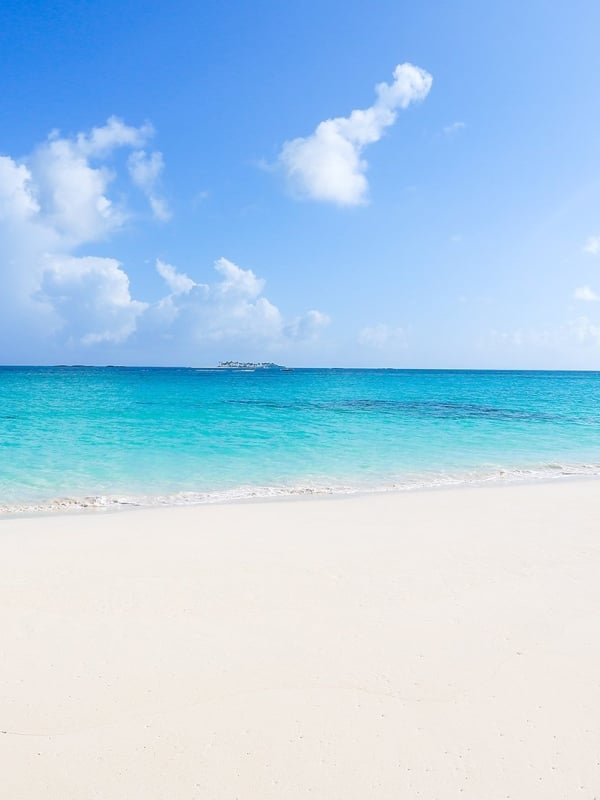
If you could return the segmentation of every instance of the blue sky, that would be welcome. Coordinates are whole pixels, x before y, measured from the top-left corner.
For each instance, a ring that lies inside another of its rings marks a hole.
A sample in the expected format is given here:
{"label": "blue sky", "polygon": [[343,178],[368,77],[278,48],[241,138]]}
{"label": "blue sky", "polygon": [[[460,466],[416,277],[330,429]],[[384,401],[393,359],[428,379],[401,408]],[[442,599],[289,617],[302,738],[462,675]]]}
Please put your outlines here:
{"label": "blue sky", "polygon": [[596,2],[454,3],[262,2],[22,2],[4,1],[0,8],[0,73],[2,105],[0,136],[0,358],[1,363],[96,363],[201,365],[227,359],[269,359],[297,365],[510,368],[600,368],[600,106],[598,99],[600,8]]}

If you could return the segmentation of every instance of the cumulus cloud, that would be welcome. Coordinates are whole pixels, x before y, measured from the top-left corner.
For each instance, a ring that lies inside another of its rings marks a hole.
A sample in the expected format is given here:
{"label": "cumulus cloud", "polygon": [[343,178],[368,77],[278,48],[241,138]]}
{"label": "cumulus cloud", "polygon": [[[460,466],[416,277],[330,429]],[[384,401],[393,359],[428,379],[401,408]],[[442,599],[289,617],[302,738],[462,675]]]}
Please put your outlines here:
{"label": "cumulus cloud", "polygon": [[375,87],[376,100],[369,108],[353,110],[349,116],[330,119],[321,122],[310,136],[293,139],[285,143],[279,155],[279,164],[293,189],[301,196],[315,200],[350,206],[366,203],[368,188],[366,175],[367,163],[362,156],[365,147],[379,140],[387,128],[395,123],[398,110],[407,108],[411,103],[423,100],[428,94],[432,84],[432,76],[423,69],[408,63],[396,65],[391,84],[381,83]]}
{"label": "cumulus cloud", "polygon": [[150,126],[132,127],[113,117],[103,127],[95,128],[89,133],[80,133],[73,137],[62,137],[55,132],[26,160],[38,205],[39,216],[37,222],[52,227],[64,240],[64,245],[71,248],[81,244],[104,238],[122,226],[127,217],[126,210],[113,202],[108,195],[108,190],[116,175],[104,164],[98,164],[97,160],[105,158],[118,148],[137,146],[153,133]]}
{"label": "cumulus cloud", "polygon": [[[80,340],[84,345],[102,342],[121,342],[128,338],[136,328],[137,318],[147,309],[147,304],[133,299],[130,294],[129,279],[118,261],[112,258],[64,256],[50,258],[44,271],[39,296],[51,303],[60,314],[61,320],[60,328],[69,340]],[[81,336],[81,330],[87,331]]]}
{"label": "cumulus cloud", "polygon": [[[154,135],[154,130],[151,124],[146,123],[139,127],[131,127],[115,116],[111,116],[103,126],[92,128],[90,132],[79,132],[74,140],[74,146],[80,154],[86,157],[104,157],[116,148],[125,147],[140,147],[150,138]],[[50,138],[58,138],[57,134],[53,133]]]}
{"label": "cumulus cloud", "polygon": [[244,297],[253,298],[259,295],[264,287],[264,280],[257,278],[252,270],[244,270],[232,262],[225,258],[221,257],[216,261],[214,266],[218,273],[222,276],[222,280],[219,285],[219,292],[222,294],[228,294],[239,295]]}
{"label": "cumulus cloud", "polygon": [[203,284],[161,259],[156,260],[156,269],[167,289],[158,300],[151,301],[134,296],[126,268],[117,259],[88,252],[98,240],[105,242],[122,228],[131,215],[123,199],[116,203],[110,191],[118,181],[119,197],[125,197],[123,180],[114,164],[122,163],[112,157],[116,148],[130,148],[126,171],[132,183],[145,190],[151,201],[161,202],[153,193],[163,167],[162,155],[142,150],[152,132],[151,126],[132,127],[113,117],[105,125],[67,138],[54,133],[28,156],[19,160],[0,155],[0,359],[6,363],[52,360],[103,360],[101,353],[116,361],[126,346],[128,354],[137,354],[141,363],[148,361],[149,347],[167,343],[163,359],[168,363],[179,357],[189,361],[206,342],[231,342],[237,349],[255,342],[261,349],[315,339],[327,316],[314,310],[298,318],[286,319],[278,307],[264,295],[265,280],[223,257],[215,261],[215,280]]}
{"label": "cumulus cloud", "polygon": [[596,255],[600,254],[600,236],[590,236],[586,241],[582,249],[584,253],[591,255]]}
{"label": "cumulus cloud", "polygon": [[394,327],[382,323],[372,326],[368,326],[361,329],[358,336],[358,341],[361,345],[378,349],[395,348],[403,348],[407,347],[407,340],[405,331],[400,327]]}
{"label": "cumulus cloud", "polygon": [[39,206],[33,192],[31,171],[23,164],[17,164],[10,158],[6,156],[0,156],[0,220],[13,219],[26,219],[39,211]]}
{"label": "cumulus cloud", "polygon": [[172,294],[185,294],[191,291],[197,284],[188,276],[184,273],[179,273],[173,266],[158,259],[156,261],[156,269],[159,275],[164,279]]}
{"label": "cumulus cloud", "polygon": [[590,286],[586,285],[586,286],[575,288],[573,295],[574,299],[585,301],[596,301],[600,300],[600,297]]}
{"label": "cumulus cloud", "polygon": [[329,321],[327,315],[313,309],[300,317],[287,322],[280,310],[263,293],[265,281],[257,277],[251,269],[244,269],[222,256],[214,264],[216,279],[210,283],[197,283],[171,265],[157,262],[157,268],[171,292],[150,308],[148,314],[155,329],[174,332],[179,336],[197,343],[232,341],[239,342],[260,342],[271,345],[282,345],[293,340],[309,341],[315,339],[319,332]]}
{"label": "cumulus cloud", "polygon": [[69,137],[62,137],[55,131],[27,157],[17,160],[7,156],[0,157],[0,273],[3,289],[0,299],[0,341],[11,347],[30,338],[61,335],[64,341],[121,341],[131,333],[145,305],[130,298],[127,277],[116,260],[77,256],[76,250],[109,236],[121,228],[129,215],[123,203],[115,203],[109,195],[110,186],[116,176],[103,161],[119,147],[140,147],[152,133],[150,126],[132,127],[113,117],[103,126]]}
{"label": "cumulus cloud", "polygon": [[157,151],[148,154],[143,150],[136,150],[129,156],[128,163],[129,174],[136,185],[141,188],[147,197],[155,218],[163,222],[168,221],[171,217],[166,201],[157,194],[156,189],[160,176],[164,168],[164,163],[162,153]]}
{"label": "cumulus cloud", "polygon": [[285,333],[292,338],[304,340],[313,340],[317,338],[324,327],[330,324],[330,317],[326,314],[317,310],[313,309],[298,317],[286,326]]}

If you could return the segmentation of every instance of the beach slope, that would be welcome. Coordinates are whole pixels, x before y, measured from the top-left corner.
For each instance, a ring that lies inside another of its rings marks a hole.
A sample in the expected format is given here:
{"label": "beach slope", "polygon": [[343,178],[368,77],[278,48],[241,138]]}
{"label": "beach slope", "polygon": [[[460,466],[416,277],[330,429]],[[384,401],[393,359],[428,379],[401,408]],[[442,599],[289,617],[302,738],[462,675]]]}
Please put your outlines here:
{"label": "beach slope", "polygon": [[540,484],[103,513],[95,512],[0,520],[0,756],[4,797],[14,800],[255,800],[320,798],[324,800],[559,798],[600,798],[600,483],[585,479]]}

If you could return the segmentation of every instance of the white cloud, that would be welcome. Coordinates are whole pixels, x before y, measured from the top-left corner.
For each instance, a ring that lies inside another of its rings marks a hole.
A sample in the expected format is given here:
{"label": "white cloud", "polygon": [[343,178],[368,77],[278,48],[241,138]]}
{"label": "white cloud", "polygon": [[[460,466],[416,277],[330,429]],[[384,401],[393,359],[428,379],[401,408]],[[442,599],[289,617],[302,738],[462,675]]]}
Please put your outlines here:
{"label": "white cloud", "polygon": [[313,340],[317,338],[323,328],[330,324],[330,317],[322,312],[312,309],[302,316],[297,318],[287,325],[285,329],[285,333],[292,338],[304,340]]}
{"label": "white cloud", "polygon": [[23,164],[17,164],[10,158],[6,156],[0,156],[0,220],[11,218],[22,219],[29,217],[39,211],[39,206],[33,192],[30,170]]}
{"label": "white cloud", "polygon": [[492,330],[488,335],[483,337],[481,343],[484,348],[487,344],[498,345],[508,345],[516,348],[529,347],[537,348],[542,347],[555,347],[565,335],[565,330],[561,328],[556,330],[540,329],[522,329],[520,328],[512,331],[502,331]]}
{"label": "white cloud", "polygon": [[203,190],[196,192],[192,199],[192,207],[196,208],[198,206],[202,203],[206,201],[210,196],[210,192],[207,190]]}
{"label": "white cloud", "polygon": [[[89,133],[81,132],[76,135],[74,142],[74,147],[79,154],[85,157],[104,157],[116,148],[125,147],[140,147],[150,138],[154,135],[154,128],[148,123],[136,128],[128,125],[115,116],[111,116],[103,126],[93,128]],[[57,138],[55,133],[50,138]]]}
{"label": "white cloud", "polygon": [[120,229],[129,216],[124,205],[113,202],[108,192],[116,175],[101,160],[111,155],[115,148],[141,145],[151,133],[150,126],[132,127],[112,117],[104,126],[70,137],[61,137],[56,131],[29,156],[18,161],[7,156],[0,157],[0,278],[3,290],[0,296],[0,342],[4,345],[3,358],[8,359],[19,346],[24,352],[30,341],[49,349],[58,340],[65,342],[122,341],[133,329],[144,304],[136,304],[124,289],[127,277],[115,260],[76,256],[75,250],[107,237]]}
{"label": "white cloud", "polygon": [[575,338],[579,344],[590,344],[594,346],[600,346],[600,325],[595,324],[587,316],[582,316],[570,322],[567,330],[569,335]]}
{"label": "white cloud", "polygon": [[164,163],[162,153],[156,151],[148,155],[143,149],[130,154],[128,161],[128,169],[133,180],[137,185],[146,190],[151,190],[164,168]]}
{"label": "white cloud", "polygon": [[245,270],[225,258],[221,257],[215,263],[215,268],[224,278],[218,286],[219,292],[223,294],[236,294],[252,298],[259,295],[264,287],[264,280],[257,278],[251,269]]}
{"label": "white cloud", "polygon": [[163,222],[168,221],[171,217],[166,201],[157,194],[155,190],[156,185],[164,168],[164,163],[162,153],[158,151],[147,154],[143,149],[131,153],[128,160],[128,169],[133,182],[140,187],[147,197],[155,218]]}
{"label": "white cloud", "polygon": [[359,332],[358,339],[359,344],[365,346],[379,349],[394,348],[407,348],[407,340],[405,331],[400,327],[394,327],[380,323],[380,324],[365,327]]}
{"label": "white cloud", "polygon": [[586,241],[582,249],[583,252],[590,255],[596,255],[600,254],[600,236],[590,236]]}
{"label": "white cloud", "polygon": [[[224,257],[215,262],[216,279],[204,285],[159,258],[155,268],[166,284],[167,294],[152,304],[134,296],[126,270],[117,259],[88,253],[92,243],[118,233],[130,216],[123,200],[116,204],[110,192],[120,175],[104,161],[118,147],[136,148],[127,165],[130,180],[149,192],[151,201],[162,202],[151,192],[163,168],[162,155],[139,150],[153,130],[148,126],[133,128],[112,117],[105,126],[67,138],[54,133],[28,157],[18,161],[7,156],[0,156],[0,360],[6,363],[58,360],[120,360],[120,353],[137,354],[138,363],[146,363],[154,345],[166,344],[162,362],[192,361],[207,342],[229,342],[239,351],[255,342],[257,349],[276,348],[315,339],[327,318],[320,311],[313,311],[289,321],[264,294],[265,281],[249,269],[244,269]],[[119,181],[120,196],[125,186]]]}
{"label": "white cloud", "polygon": [[139,128],[130,127],[113,117],[102,127],[93,129],[89,134],[81,133],[72,138],[60,137],[56,132],[26,160],[38,205],[38,223],[51,226],[64,241],[64,246],[71,248],[78,245],[103,238],[123,225],[127,217],[125,209],[114,203],[107,194],[115,175],[106,165],[93,166],[92,161],[110,155],[116,148],[140,145],[152,131],[147,125]]}
{"label": "white cloud", "polygon": [[596,301],[600,300],[600,296],[592,290],[590,286],[586,285],[586,286],[575,288],[573,295],[574,299],[585,301]]}
{"label": "white cloud", "polygon": [[[122,342],[132,334],[136,327],[137,318],[147,309],[147,304],[132,299],[129,286],[129,279],[117,260],[110,258],[65,256],[51,258],[44,271],[40,295],[51,303],[59,312],[62,319],[61,330],[70,339],[80,340],[84,344],[92,344],[100,342]],[[81,330],[87,331],[81,336]]]}
{"label": "white cloud", "polygon": [[197,284],[188,276],[184,273],[179,273],[173,266],[158,259],[156,261],[156,270],[164,279],[172,294],[185,294],[191,291]]}
{"label": "white cloud", "polygon": [[365,109],[353,110],[349,116],[325,120],[318,125],[314,133],[307,137],[294,139],[285,143],[279,155],[279,162],[292,187],[302,196],[310,199],[335,203],[341,205],[356,205],[366,202],[368,187],[366,176],[367,163],[361,156],[366,146],[379,140],[387,128],[394,124],[398,110],[407,108],[410,103],[423,100],[429,92],[432,82],[432,76],[424,70],[409,63],[404,63],[395,67],[392,84],[380,83],[375,87],[376,99],[373,105]]}
{"label": "white cloud", "polygon": [[443,132],[446,136],[453,136],[466,127],[466,123],[462,121],[456,121],[442,128]]}
{"label": "white cloud", "polygon": [[107,195],[107,189],[112,178],[108,168],[93,168],[86,158],[78,153],[72,142],[61,139],[46,143],[36,153],[30,163],[37,187],[41,216],[65,240],[65,244],[72,247],[78,244],[103,238],[109,233],[122,225],[126,216],[123,210],[114,205]]}
{"label": "white cloud", "polygon": [[176,336],[187,341],[206,342],[234,341],[239,343],[258,342],[272,346],[281,345],[292,340],[313,341],[330,319],[322,312],[313,310],[287,323],[281,312],[263,293],[265,282],[256,276],[252,270],[244,269],[222,256],[213,264],[218,277],[212,284],[197,283],[183,273],[178,272],[175,267],[157,261],[157,268],[171,290],[171,294],[163,298],[148,311],[151,328],[175,331]]}
{"label": "white cloud", "polygon": [[172,214],[165,200],[164,199],[154,195],[149,195],[149,202],[154,218],[162,222],[167,222],[172,218]]}
{"label": "white cloud", "polygon": [[559,352],[578,352],[585,347],[600,348],[600,325],[594,322],[588,317],[583,315],[556,327],[543,329],[523,328],[507,331],[492,330],[487,335],[482,337],[479,344],[484,348],[502,346],[500,347],[523,348],[528,351],[532,348],[539,350],[545,349],[554,355]]}

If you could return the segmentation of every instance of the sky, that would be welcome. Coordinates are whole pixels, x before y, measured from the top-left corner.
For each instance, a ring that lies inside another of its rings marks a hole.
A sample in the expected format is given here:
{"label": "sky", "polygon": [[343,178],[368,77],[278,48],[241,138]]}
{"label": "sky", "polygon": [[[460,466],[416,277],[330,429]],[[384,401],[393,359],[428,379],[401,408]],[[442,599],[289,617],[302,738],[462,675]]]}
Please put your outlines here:
{"label": "sky", "polygon": [[596,0],[505,2],[300,1],[174,0],[169,4],[146,0],[38,2],[2,0],[0,16],[0,364],[98,364],[205,366],[224,360],[265,360],[297,366],[531,369],[600,369],[600,6]]}

